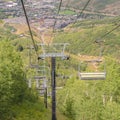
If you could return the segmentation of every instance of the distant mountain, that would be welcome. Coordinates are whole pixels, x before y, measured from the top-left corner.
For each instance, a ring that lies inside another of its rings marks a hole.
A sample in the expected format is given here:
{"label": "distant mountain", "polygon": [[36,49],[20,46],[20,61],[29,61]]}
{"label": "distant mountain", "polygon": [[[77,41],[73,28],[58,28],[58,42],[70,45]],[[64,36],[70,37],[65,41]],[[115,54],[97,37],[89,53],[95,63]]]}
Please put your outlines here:
{"label": "distant mountain", "polygon": [[[110,14],[120,15],[120,0],[91,0],[88,5],[86,9],[87,10],[91,11],[95,11],[102,12]],[[68,7],[72,7],[78,9],[82,9],[87,2],[89,0],[73,0],[67,1],[69,0],[65,1],[67,0],[63,0],[63,6]]]}

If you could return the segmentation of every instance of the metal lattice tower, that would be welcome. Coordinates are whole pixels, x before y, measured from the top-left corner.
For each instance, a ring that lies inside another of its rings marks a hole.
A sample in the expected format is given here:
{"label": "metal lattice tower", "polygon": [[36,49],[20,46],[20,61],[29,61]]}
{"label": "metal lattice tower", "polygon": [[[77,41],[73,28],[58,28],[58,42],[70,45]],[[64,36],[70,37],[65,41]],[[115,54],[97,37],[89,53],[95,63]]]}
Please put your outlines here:
{"label": "metal lattice tower", "polygon": [[35,60],[35,62],[33,58],[37,58],[34,56],[34,47],[32,46],[27,47],[29,48],[29,68],[34,70],[35,71],[35,75],[28,80],[28,87],[31,88],[32,88],[32,84],[37,84],[35,85],[36,87],[37,93],[42,97],[44,97],[44,100],[46,108],[47,108],[47,99],[48,93],[50,97],[50,92],[48,92],[49,85],[47,76],[48,76],[46,71],[45,60],[43,61],[42,65],[38,62],[40,61]]}
{"label": "metal lattice tower", "polygon": [[39,58],[37,59],[42,59],[49,58],[50,56],[51,60],[51,75],[52,91],[52,120],[57,120],[56,115],[56,58],[69,59],[69,56],[65,54],[65,49],[68,44],[69,43],[55,43],[53,44],[46,45],[44,44],[40,44],[41,48],[42,46],[42,51],[43,53],[39,55]]}

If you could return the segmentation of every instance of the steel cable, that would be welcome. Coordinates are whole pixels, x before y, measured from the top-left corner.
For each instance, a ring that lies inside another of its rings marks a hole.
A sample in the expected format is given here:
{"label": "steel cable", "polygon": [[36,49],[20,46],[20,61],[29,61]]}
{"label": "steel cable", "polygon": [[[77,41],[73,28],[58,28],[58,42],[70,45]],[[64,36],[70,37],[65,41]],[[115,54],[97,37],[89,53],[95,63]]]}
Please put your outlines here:
{"label": "steel cable", "polygon": [[24,4],[23,0],[21,0],[22,6],[26,20],[28,27],[29,31],[33,44],[37,57],[38,57],[37,49],[34,39],[33,35],[29,21],[26,10]]}

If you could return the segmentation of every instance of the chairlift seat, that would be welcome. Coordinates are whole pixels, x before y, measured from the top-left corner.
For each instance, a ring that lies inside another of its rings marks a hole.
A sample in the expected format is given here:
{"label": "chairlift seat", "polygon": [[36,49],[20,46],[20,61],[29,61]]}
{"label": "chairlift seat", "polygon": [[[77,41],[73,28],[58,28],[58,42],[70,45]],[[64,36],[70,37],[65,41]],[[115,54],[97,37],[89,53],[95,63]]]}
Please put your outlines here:
{"label": "chairlift seat", "polygon": [[79,72],[79,76],[81,80],[104,80],[106,77],[106,72],[87,72],[89,73],[85,72],[87,73]]}
{"label": "chairlift seat", "polygon": [[45,87],[39,87],[35,89],[43,91],[45,90]]}
{"label": "chairlift seat", "polygon": [[42,80],[46,77],[44,76],[34,76],[34,79],[39,79],[40,80],[41,79]]}

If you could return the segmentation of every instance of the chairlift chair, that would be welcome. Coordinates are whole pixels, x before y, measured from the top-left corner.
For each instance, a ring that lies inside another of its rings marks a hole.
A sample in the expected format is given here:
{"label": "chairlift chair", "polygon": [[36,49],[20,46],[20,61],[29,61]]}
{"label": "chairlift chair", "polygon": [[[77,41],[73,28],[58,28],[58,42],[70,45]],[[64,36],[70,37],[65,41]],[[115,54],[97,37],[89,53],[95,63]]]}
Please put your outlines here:
{"label": "chairlift chair", "polygon": [[[82,80],[105,80],[106,76],[105,65],[104,63],[104,71],[100,71],[94,72],[95,71],[91,72],[81,72],[80,69],[80,65],[79,68],[79,78]],[[97,61],[101,62],[103,61],[97,60],[92,60],[88,62],[99,62]]]}
{"label": "chairlift chair", "polygon": [[79,72],[79,76],[81,80],[104,80],[106,77],[106,72],[89,72],[83,73],[85,72]]}
{"label": "chairlift chair", "polygon": [[34,76],[35,81],[36,79],[41,80],[45,80],[43,79],[47,77],[44,76]]}
{"label": "chairlift chair", "polygon": [[[79,67],[79,76],[81,80],[105,80],[106,76],[105,64],[105,60],[104,63],[104,71],[90,72],[81,72]],[[87,61],[89,62],[93,62],[98,63],[102,62],[102,58],[101,60],[103,49],[103,45],[102,47],[100,43],[99,46],[100,44],[100,48],[99,59]]]}

